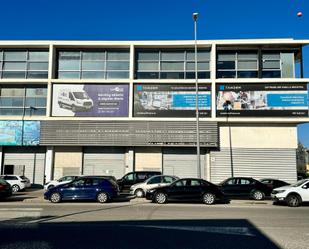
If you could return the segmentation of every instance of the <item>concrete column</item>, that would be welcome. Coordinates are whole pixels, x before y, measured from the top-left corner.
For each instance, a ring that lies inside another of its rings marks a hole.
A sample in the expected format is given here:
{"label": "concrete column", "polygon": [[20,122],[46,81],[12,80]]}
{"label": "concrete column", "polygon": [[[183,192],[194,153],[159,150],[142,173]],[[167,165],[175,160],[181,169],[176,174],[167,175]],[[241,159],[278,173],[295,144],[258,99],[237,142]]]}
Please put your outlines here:
{"label": "concrete column", "polygon": [[47,147],[46,151],[45,168],[45,174],[44,172],[45,177],[45,181],[48,182],[52,180],[53,176],[53,165],[54,149],[52,146],[48,146],[50,147]]}
{"label": "concrete column", "polygon": [[4,147],[0,146],[0,174],[4,173],[3,172],[3,148]]}
{"label": "concrete column", "polygon": [[216,44],[212,44],[210,58],[210,62],[211,78],[212,82],[211,93],[212,98],[211,99],[211,107],[212,113],[211,117],[214,118],[216,117],[216,84],[215,86],[216,80]]}
{"label": "concrete column", "polygon": [[208,151],[205,155],[205,162],[206,166],[205,169],[206,179],[207,181],[211,181],[211,167],[210,154]]}
{"label": "concrete column", "polygon": [[129,147],[128,149],[127,147],[126,156],[126,162],[125,173],[132,172],[134,169],[134,151],[133,147]]}

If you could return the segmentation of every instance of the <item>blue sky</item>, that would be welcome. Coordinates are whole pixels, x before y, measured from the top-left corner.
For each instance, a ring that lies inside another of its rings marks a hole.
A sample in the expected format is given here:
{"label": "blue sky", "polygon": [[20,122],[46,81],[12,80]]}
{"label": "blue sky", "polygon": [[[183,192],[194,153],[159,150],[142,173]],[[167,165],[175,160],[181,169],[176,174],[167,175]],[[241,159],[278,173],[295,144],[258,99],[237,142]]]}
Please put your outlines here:
{"label": "blue sky", "polygon": [[[303,0],[181,0],[112,0],[1,0],[1,18],[2,22],[0,36],[0,40],[125,40],[183,40],[192,39],[193,32],[192,12],[200,12],[198,24],[198,39],[270,38],[284,38],[309,39],[309,0]],[[299,128],[299,138],[303,144],[309,147],[309,123]],[[304,50],[305,70],[305,77],[309,77],[309,46]],[[300,19],[296,16],[298,11],[302,11],[303,15]]]}

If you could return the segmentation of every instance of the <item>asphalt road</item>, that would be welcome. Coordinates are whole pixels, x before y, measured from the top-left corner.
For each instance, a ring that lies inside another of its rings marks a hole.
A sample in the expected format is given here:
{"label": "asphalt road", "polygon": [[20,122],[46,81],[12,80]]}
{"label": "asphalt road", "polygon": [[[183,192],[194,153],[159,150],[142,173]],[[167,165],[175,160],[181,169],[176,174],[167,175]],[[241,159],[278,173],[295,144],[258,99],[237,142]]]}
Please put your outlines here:
{"label": "asphalt road", "polygon": [[114,249],[129,248],[140,249],[154,248],[159,249],[165,248],[178,249],[183,248],[187,249],[216,248],[243,249],[268,248],[275,249],[279,248],[300,249],[309,249],[309,205],[297,208],[291,208],[284,206],[274,206],[269,202],[263,202],[256,204],[246,201],[211,206],[195,203],[172,203],[161,205],[153,204],[143,200],[134,201],[103,204],[87,202],[74,202],[55,204],[43,203],[7,202],[0,203],[0,249],[11,249],[32,249],[85,248],[90,249],[95,248]]}

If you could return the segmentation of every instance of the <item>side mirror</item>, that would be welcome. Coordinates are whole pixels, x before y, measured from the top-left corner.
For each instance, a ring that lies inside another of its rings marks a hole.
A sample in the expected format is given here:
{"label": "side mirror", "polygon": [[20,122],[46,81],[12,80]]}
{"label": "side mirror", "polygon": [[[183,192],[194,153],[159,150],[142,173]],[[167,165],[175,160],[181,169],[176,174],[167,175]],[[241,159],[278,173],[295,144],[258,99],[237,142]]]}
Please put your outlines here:
{"label": "side mirror", "polygon": [[304,189],[308,189],[308,186],[307,185],[303,185],[302,188]]}

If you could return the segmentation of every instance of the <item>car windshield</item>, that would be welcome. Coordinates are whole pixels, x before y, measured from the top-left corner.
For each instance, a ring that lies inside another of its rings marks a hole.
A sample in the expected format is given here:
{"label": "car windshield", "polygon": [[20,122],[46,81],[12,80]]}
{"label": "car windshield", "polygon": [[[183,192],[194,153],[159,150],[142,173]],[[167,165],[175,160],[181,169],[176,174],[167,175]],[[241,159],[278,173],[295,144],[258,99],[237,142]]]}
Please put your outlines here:
{"label": "car windshield", "polygon": [[297,187],[308,181],[308,179],[305,179],[301,180],[290,186],[293,187]]}
{"label": "car windshield", "polygon": [[20,178],[24,180],[28,180],[28,178],[24,176],[20,176]]}
{"label": "car windshield", "polygon": [[86,92],[73,92],[74,95],[76,99],[89,99],[89,98]]}

